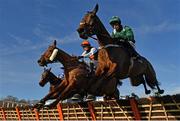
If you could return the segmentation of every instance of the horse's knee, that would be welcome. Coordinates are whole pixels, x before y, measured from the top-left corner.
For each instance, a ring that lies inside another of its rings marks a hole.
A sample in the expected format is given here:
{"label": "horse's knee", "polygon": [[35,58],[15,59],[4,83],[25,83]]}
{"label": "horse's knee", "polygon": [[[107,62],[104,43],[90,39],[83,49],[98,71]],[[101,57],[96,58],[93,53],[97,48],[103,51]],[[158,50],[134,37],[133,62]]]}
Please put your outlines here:
{"label": "horse's knee", "polygon": [[97,77],[101,75],[102,73],[103,75],[104,70],[100,68],[97,68],[95,72],[95,76]]}

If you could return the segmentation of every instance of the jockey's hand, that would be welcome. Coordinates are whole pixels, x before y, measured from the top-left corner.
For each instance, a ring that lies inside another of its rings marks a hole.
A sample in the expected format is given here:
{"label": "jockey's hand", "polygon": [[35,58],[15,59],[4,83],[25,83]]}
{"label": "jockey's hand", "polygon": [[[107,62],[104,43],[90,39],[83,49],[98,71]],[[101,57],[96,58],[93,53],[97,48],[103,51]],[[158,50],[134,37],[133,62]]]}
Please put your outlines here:
{"label": "jockey's hand", "polygon": [[83,56],[79,56],[76,58],[80,59],[84,57]]}

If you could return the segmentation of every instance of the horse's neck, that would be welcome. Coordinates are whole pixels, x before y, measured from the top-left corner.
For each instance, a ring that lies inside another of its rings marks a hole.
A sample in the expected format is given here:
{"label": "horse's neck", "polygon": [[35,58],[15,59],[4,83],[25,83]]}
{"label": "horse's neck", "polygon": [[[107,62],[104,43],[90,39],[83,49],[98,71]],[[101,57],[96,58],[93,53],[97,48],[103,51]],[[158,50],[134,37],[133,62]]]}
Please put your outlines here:
{"label": "horse's neck", "polygon": [[65,68],[70,64],[67,64],[71,61],[69,60],[72,60],[72,56],[71,56],[62,50],[61,49],[57,49],[59,50],[57,55],[57,59]]}
{"label": "horse's neck", "polygon": [[97,30],[96,35],[98,39],[99,46],[104,46],[108,44],[112,44],[113,43],[112,39],[110,35],[106,29],[103,24],[97,16],[97,22],[98,20],[97,25],[98,29]]}
{"label": "horse's neck", "polygon": [[55,86],[61,82],[61,80],[52,73],[51,72],[51,77],[50,84],[51,86]]}

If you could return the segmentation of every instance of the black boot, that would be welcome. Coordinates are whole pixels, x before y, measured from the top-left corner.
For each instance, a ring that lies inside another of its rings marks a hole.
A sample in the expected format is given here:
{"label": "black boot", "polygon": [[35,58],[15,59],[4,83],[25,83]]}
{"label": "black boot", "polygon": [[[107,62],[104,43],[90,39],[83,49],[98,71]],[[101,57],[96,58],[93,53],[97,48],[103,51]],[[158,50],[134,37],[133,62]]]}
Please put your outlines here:
{"label": "black boot", "polygon": [[128,50],[130,54],[130,56],[135,58],[136,59],[140,59],[140,57],[141,57],[133,47],[129,44],[128,45]]}
{"label": "black boot", "polygon": [[90,62],[90,75],[92,76],[94,73],[94,63]]}
{"label": "black boot", "polygon": [[132,51],[132,56],[130,57],[135,57],[136,59],[140,59],[140,56],[134,48],[132,47],[131,53]]}

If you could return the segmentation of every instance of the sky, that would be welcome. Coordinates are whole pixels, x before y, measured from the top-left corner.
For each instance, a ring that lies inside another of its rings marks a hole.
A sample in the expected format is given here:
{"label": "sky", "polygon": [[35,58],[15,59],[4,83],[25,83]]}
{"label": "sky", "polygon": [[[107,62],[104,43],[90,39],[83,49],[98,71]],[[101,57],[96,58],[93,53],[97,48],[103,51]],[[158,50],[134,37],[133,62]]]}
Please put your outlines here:
{"label": "sky", "polygon": [[[0,98],[10,95],[23,99],[39,99],[49,92],[49,84],[42,88],[38,84],[43,68],[38,65],[37,62],[41,55],[53,41],[55,38],[57,41],[57,46],[70,54],[80,55],[83,51],[80,45],[81,41],[76,30],[78,28],[80,21],[86,12],[92,10],[97,2],[99,5],[99,10],[97,14],[107,29],[111,34],[112,30],[108,20],[113,16],[118,16],[121,18],[122,24],[130,26],[133,30],[136,42],[136,50],[151,62],[156,72],[158,80],[161,84],[160,87],[164,89],[166,94],[175,94],[180,93],[180,13],[180,0],[153,0],[149,1],[141,0],[0,0]],[[121,96],[129,95],[133,92],[140,96],[145,96],[143,86],[141,85],[137,87],[132,87],[128,79],[125,79],[122,86],[119,88]],[[47,67],[52,67],[52,72],[58,75],[62,73],[60,69],[61,63],[54,63],[56,64],[51,64]],[[93,46],[98,47],[98,45],[94,40],[89,39]]]}

